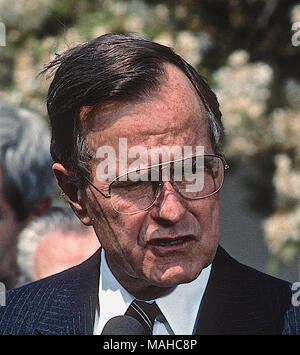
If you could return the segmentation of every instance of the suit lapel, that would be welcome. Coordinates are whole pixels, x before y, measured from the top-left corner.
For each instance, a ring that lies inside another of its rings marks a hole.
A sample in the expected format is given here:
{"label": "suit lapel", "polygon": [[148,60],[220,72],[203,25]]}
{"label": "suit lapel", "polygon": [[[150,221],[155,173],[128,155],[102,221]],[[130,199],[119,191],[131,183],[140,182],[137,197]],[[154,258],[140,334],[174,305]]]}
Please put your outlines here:
{"label": "suit lapel", "polygon": [[[232,258],[219,245],[212,267],[211,273],[201,304],[198,323],[196,329],[196,334],[268,334],[275,333],[267,322],[266,303],[272,296],[260,280],[261,287],[257,287],[257,281],[250,269],[239,263]],[[31,314],[32,322],[38,319],[35,334],[67,334],[71,335],[80,334],[93,334],[95,312],[98,304],[98,291],[101,248],[93,256],[83,263],[62,273],[56,275],[40,292],[49,295],[46,303],[39,306],[36,314]]]}
{"label": "suit lapel", "polygon": [[264,316],[263,303],[260,296],[257,292],[253,278],[247,277],[247,273],[243,272],[243,266],[229,256],[225,250],[219,246],[213,263],[210,277],[202,300],[196,334],[258,334],[268,332],[268,325]]}
{"label": "suit lapel", "polygon": [[49,293],[49,306],[45,307],[45,311],[40,318],[36,327],[35,334],[60,334],[73,335],[82,334],[86,335],[93,334],[95,312],[98,302],[98,290],[100,263],[100,248],[95,254],[83,263],[60,274],[54,283],[50,284]]}

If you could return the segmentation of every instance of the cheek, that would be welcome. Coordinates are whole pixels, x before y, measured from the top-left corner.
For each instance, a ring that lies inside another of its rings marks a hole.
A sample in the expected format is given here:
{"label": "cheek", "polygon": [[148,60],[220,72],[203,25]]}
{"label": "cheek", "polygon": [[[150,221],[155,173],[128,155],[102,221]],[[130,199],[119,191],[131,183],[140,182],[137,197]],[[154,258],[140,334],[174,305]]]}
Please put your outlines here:
{"label": "cheek", "polygon": [[194,210],[194,214],[199,222],[201,226],[201,229],[208,232],[215,233],[219,231],[220,217],[220,200],[218,196],[213,196],[213,198],[211,198],[203,199],[199,204]]}
{"label": "cheek", "polygon": [[219,199],[213,202],[211,207],[210,208],[210,213],[209,211],[211,229],[213,234],[219,235],[220,231],[220,203]]}
{"label": "cheek", "polygon": [[200,241],[199,245],[202,253],[206,254],[209,259],[212,259],[213,257],[219,242],[220,228],[220,203],[219,198],[215,198],[210,200],[208,199],[203,203],[201,208],[199,209],[199,213],[197,214],[197,218],[200,224],[202,232]]}
{"label": "cheek", "polygon": [[110,266],[117,275],[129,275],[133,277],[137,277],[141,275],[141,269],[144,262],[144,251],[139,242],[139,233],[140,229],[143,224],[144,217],[141,217],[137,215],[118,215],[116,219],[110,215],[105,214],[98,222],[95,227],[100,243],[105,251],[107,260]]}
{"label": "cheek", "polygon": [[104,249],[108,251],[114,251],[118,250],[118,252],[123,253],[128,249],[131,249],[137,244],[139,231],[143,223],[144,217],[140,215],[130,215],[120,214],[116,212],[112,209],[110,205],[101,206],[103,207],[94,210],[93,217],[95,221],[93,225],[99,240]]}

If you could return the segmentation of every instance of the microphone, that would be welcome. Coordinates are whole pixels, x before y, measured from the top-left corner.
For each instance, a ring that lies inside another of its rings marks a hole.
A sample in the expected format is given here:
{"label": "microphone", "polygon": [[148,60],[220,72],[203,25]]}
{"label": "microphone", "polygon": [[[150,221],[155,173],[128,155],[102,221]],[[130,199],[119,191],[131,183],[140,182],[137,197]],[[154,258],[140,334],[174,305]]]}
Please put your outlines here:
{"label": "microphone", "polygon": [[101,335],[146,335],[146,332],[143,326],[139,321],[132,317],[127,315],[122,315],[124,316],[117,316],[110,319],[105,325],[102,331]]}

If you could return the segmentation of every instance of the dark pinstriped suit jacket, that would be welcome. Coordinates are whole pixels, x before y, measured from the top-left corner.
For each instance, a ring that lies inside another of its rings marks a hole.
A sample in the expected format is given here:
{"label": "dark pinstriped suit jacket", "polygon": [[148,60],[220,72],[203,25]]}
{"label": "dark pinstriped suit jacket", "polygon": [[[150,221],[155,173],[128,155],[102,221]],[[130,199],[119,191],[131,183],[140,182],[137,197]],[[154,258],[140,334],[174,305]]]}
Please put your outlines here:
{"label": "dark pinstriped suit jacket", "polygon": [[[199,314],[196,334],[300,334],[300,309],[291,305],[292,292],[289,283],[269,276],[239,263],[228,255],[226,251],[219,246],[212,268],[210,278],[201,305]],[[95,312],[98,300],[98,288],[100,257],[100,249],[93,256],[83,263],[66,271],[7,292],[6,306],[0,307],[0,334],[92,334]]]}

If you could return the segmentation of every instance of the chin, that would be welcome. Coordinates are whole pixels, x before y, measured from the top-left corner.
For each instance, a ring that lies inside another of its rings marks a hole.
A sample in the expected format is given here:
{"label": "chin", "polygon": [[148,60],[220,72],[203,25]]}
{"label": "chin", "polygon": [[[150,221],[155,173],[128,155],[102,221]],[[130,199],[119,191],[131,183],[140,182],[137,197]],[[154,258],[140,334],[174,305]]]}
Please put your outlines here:
{"label": "chin", "polygon": [[188,283],[192,281],[198,277],[202,269],[197,268],[193,269],[189,268],[190,269],[186,270],[180,266],[176,266],[163,271],[157,274],[155,278],[153,274],[152,277],[151,277],[155,285],[161,287],[174,287],[178,285],[179,284]]}

